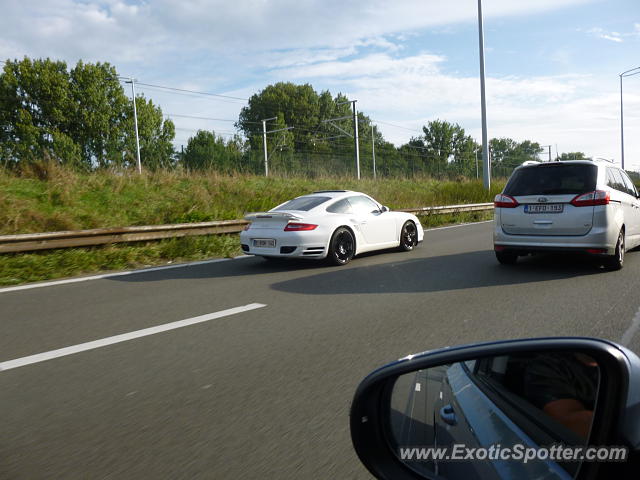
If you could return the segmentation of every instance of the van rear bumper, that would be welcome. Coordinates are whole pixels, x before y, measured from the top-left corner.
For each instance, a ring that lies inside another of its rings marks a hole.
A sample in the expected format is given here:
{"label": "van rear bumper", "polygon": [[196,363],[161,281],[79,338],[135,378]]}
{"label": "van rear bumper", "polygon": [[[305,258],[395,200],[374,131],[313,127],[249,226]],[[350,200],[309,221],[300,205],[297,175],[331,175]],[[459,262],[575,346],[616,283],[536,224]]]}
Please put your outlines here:
{"label": "van rear bumper", "polygon": [[508,251],[524,255],[529,253],[542,252],[567,252],[598,253],[610,255],[614,255],[617,241],[617,231],[613,236],[610,232],[614,229],[594,228],[587,234],[580,236],[529,235],[515,235],[505,233],[497,222],[494,222],[494,233],[493,237],[494,249],[498,251]]}

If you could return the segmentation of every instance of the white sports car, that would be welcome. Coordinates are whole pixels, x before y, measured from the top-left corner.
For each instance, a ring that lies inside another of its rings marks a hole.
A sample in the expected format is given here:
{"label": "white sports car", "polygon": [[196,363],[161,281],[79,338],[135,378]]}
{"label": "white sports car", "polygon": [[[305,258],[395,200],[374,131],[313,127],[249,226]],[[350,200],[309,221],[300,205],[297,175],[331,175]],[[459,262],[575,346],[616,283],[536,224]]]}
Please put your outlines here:
{"label": "white sports car", "polygon": [[346,265],[354,256],[365,252],[396,247],[403,251],[411,251],[423,238],[423,229],[416,216],[403,212],[393,212],[363,193],[341,190],[330,190],[301,196],[280,205],[267,212],[253,213],[244,216],[250,223],[240,236],[242,249],[245,253],[261,256],[267,259],[289,257],[322,259],[326,258],[335,265]]}

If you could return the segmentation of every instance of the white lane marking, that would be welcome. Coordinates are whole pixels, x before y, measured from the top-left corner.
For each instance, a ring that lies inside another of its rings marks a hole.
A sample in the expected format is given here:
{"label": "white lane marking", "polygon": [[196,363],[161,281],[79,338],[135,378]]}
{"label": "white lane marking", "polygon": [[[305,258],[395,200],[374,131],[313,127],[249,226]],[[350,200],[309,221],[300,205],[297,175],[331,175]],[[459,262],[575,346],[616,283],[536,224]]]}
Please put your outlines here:
{"label": "white lane marking", "polygon": [[3,362],[0,363],[0,371],[12,369],[61,357],[139,338],[216,319],[265,307],[265,304],[255,303],[250,304],[225,310],[160,325],[84,343],[46,352],[16,359]]}
{"label": "white lane marking", "polygon": [[634,336],[640,328],[640,307],[632,320],[632,321],[630,326],[623,335],[620,343],[624,346],[628,346]]}
{"label": "white lane marking", "polygon": [[421,391],[421,387],[420,383],[416,383],[415,386],[415,390],[416,392],[420,392]]}
{"label": "white lane marking", "polygon": [[427,231],[430,231],[448,229],[481,224],[487,223],[491,223],[495,220],[486,220],[488,221],[473,222],[447,226],[441,227],[429,228],[423,230]]}
{"label": "white lane marking", "polygon": [[0,294],[17,291],[52,286],[96,280],[121,276],[172,269],[208,264],[216,263],[245,258],[251,258],[252,256],[246,255],[242,255],[232,258],[228,258],[200,261],[155,267],[111,273],[82,277],[72,278],[61,280],[23,285],[12,287],[0,288]]}

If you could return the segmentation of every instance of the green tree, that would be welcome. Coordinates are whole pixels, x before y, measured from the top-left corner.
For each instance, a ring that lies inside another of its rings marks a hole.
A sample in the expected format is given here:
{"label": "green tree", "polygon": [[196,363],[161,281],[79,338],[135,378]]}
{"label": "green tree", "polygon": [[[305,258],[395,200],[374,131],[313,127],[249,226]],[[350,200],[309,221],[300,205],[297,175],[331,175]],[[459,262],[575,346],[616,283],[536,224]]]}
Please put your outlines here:
{"label": "green tree", "polygon": [[[133,124],[133,109],[119,82],[115,68],[106,63],[86,64],[81,61],[69,72],[65,62],[46,59],[32,60],[26,57],[22,60],[7,61],[0,76],[0,162],[6,166],[15,168],[24,163],[48,159],[77,168],[88,169],[135,164],[135,138]],[[174,125],[170,120],[163,121],[161,110],[143,97],[137,97],[136,102],[138,110],[140,138],[143,166],[150,168],[170,166],[173,154]]]}
{"label": "green tree", "polygon": [[[249,140],[253,150],[260,150],[262,146],[263,119],[277,117],[277,121],[272,120],[267,123],[267,130],[273,130],[287,126],[295,126],[296,130],[293,134],[293,142],[297,145],[309,146],[311,137],[320,120],[320,98],[310,84],[300,85],[281,82],[274,85],[270,85],[257,94],[252,95],[248,102],[247,107],[242,108],[237,125]],[[269,135],[267,143],[278,143],[279,139]]]}
{"label": "green tree", "polygon": [[42,160],[45,155],[62,163],[76,163],[80,162],[79,151],[72,138],[73,132],[70,114],[74,109],[66,63],[61,61],[43,60],[32,60],[25,58],[21,61],[9,61],[5,63],[0,80],[0,160],[5,166],[14,167],[21,160],[27,162]]}
{"label": "green tree", "polygon": [[476,155],[479,155],[480,146],[472,137],[464,134],[464,129],[456,140],[455,144],[454,157],[451,166],[455,169],[455,173],[459,175],[475,176],[476,170]]}
{"label": "green tree", "polygon": [[478,145],[465,131],[460,125],[440,120],[433,120],[423,127],[423,136],[411,139],[406,146],[400,147],[408,156],[409,150],[413,150],[414,160],[408,162],[413,165],[418,162],[425,173],[434,174],[444,174],[448,172],[460,174],[469,174],[474,165],[475,155]]}
{"label": "green tree", "polygon": [[532,160],[538,160],[541,153],[543,153],[543,149],[538,142],[532,142],[528,140],[524,140],[524,141],[518,144],[515,154],[517,158],[523,161]]}
{"label": "green tree", "polygon": [[122,153],[126,139],[131,136],[132,132],[127,130],[128,125],[127,120],[128,112],[131,108],[130,101],[126,96],[119,82],[115,68],[106,63],[89,64],[79,61],[70,73],[70,84],[73,103],[73,111],[70,119],[72,135],[81,150],[84,163],[104,168],[110,165],[122,163]]}
{"label": "green tree", "polygon": [[[327,91],[317,93],[310,84],[298,85],[288,82],[282,82],[269,86],[250,98],[247,106],[243,108],[236,125],[248,139],[252,157],[257,158],[262,154],[263,130],[262,119],[277,117],[266,124],[269,131],[287,127],[295,128],[285,132],[278,132],[267,136],[270,165],[290,171],[309,171],[310,163],[321,166],[329,172],[335,167],[335,158],[342,158],[346,163],[340,160],[349,170],[353,169],[351,160],[354,156],[353,124],[351,105],[343,94],[339,94],[334,97]],[[364,170],[370,171],[372,155],[364,152],[371,152],[371,120],[365,115],[359,112],[358,117],[360,135],[361,165]],[[385,142],[380,133],[376,135],[376,142]],[[330,123],[325,120],[344,117]]]}
{"label": "green tree", "polygon": [[519,144],[515,140],[508,138],[494,138],[489,140],[489,147],[491,154],[491,158],[492,166],[501,167],[505,166],[510,163]]}
{"label": "green tree", "polygon": [[491,154],[492,169],[497,176],[508,176],[512,170],[526,161],[538,161],[544,150],[537,142],[533,142],[529,140],[518,142],[510,138],[490,139],[489,146]]}
{"label": "green tree", "polygon": [[[175,136],[175,126],[170,119],[163,120],[162,110],[151,101],[140,95],[136,95],[136,107],[138,119],[138,127],[142,168],[153,169],[173,167],[174,162],[174,150],[172,142]],[[123,135],[124,142],[121,148],[124,154],[121,164],[126,167],[132,167],[137,163],[136,153],[134,115],[133,106],[130,101],[124,110]]]}
{"label": "green tree", "polygon": [[252,171],[247,165],[243,165],[244,143],[240,137],[236,135],[232,139],[226,140],[223,137],[216,135],[214,131],[209,131],[199,130],[195,135],[189,139],[182,158],[182,163],[185,168],[192,170],[206,170],[211,169],[223,172],[244,171]]}
{"label": "green tree", "polygon": [[213,131],[198,130],[195,136],[189,138],[182,160],[184,167],[191,170],[202,170],[212,168],[218,158],[219,150],[219,141]]}
{"label": "green tree", "polygon": [[563,152],[557,159],[562,161],[563,160],[583,160],[588,159],[584,153],[582,152]]}
{"label": "green tree", "polygon": [[441,167],[445,167],[450,159],[453,155],[455,146],[455,138],[459,135],[458,130],[461,128],[457,125],[454,125],[446,121],[435,120],[430,122],[427,126],[423,126],[424,137],[424,143],[429,160],[432,164]]}

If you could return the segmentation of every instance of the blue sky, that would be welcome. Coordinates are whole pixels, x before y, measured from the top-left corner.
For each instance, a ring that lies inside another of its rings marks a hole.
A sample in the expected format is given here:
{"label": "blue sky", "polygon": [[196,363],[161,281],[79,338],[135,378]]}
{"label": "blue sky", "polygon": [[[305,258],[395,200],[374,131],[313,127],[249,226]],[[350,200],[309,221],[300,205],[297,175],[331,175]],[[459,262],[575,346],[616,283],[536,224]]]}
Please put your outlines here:
{"label": "blue sky", "polygon": [[[133,76],[142,82],[247,98],[276,80],[311,84],[318,90],[338,91],[358,100],[359,109],[378,122],[385,138],[399,145],[418,133],[422,125],[437,118],[459,123],[478,140],[480,136],[476,0],[367,0],[288,0],[190,1],[152,0],[146,1],[4,0],[0,28],[0,58],[50,57],[74,63],[78,60],[112,62],[122,75]],[[559,152],[581,150],[589,155],[620,160],[619,72],[640,66],[640,0],[484,0],[489,137],[508,137],[553,145]],[[213,129],[225,136],[234,134],[233,122],[245,102],[163,92],[144,86],[139,90],[162,106],[164,112],[172,115],[178,129],[176,143],[184,143],[198,128]],[[640,75],[624,79],[626,167],[640,171]],[[185,118],[178,114],[224,119],[220,121]]]}

